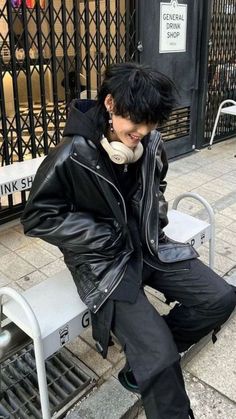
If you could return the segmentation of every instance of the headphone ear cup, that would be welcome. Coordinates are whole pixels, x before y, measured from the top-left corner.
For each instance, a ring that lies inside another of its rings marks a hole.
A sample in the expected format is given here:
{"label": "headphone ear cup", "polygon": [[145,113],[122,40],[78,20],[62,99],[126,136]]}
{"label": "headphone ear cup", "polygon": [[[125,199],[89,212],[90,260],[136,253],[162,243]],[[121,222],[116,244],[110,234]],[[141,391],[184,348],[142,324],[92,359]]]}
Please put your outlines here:
{"label": "headphone ear cup", "polygon": [[133,151],[133,159],[132,161],[133,163],[140,159],[142,155],[144,150],[143,147],[142,143],[140,141]]}
{"label": "headphone ear cup", "polygon": [[136,146],[134,150],[128,147],[121,142],[117,141],[108,142],[107,138],[103,137],[101,141],[101,144],[108,154],[110,159],[115,163],[118,164],[124,164],[133,163],[135,162],[142,156],[143,152],[143,145],[140,143]]}
{"label": "headphone ear cup", "polygon": [[[131,163],[133,160],[134,155],[133,150],[124,145],[122,142],[114,141],[109,143],[111,144],[110,145],[113,150],[116,160],[114,160],[116,163],[123,164]],[[119,159],[119,161],[118,163],[117,159]]]}

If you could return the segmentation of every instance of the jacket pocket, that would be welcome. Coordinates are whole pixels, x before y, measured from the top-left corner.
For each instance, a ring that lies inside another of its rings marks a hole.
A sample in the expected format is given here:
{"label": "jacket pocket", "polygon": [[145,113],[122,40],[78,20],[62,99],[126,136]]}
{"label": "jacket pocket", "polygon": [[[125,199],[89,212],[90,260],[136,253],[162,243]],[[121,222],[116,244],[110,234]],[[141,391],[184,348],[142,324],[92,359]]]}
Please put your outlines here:
{"label": "jacket pocket", "polygon": [[76,268],[76,271],[72,272],[73,278],[79,294],[80,298],[84,301],[88,295],[96,289],[99,283],[99,281],[89,266],[90,265],[83,264]]}
{"label": "jacket pocket", "polygon": [[161,263],[172,263],[184,261],[192,259],[199,257],[199,255],[196,251],[191,245],[182,243],[170,242],[166,242],[168,243],[159,243],[158,248],[158,257]]}

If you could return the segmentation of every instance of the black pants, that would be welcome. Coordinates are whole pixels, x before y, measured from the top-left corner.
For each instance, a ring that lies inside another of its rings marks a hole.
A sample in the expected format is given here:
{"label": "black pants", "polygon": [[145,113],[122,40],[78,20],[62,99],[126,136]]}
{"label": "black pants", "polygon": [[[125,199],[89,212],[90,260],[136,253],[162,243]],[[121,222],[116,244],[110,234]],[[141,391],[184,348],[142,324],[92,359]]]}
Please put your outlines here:
{"label": "black pants", "polygon": [[227,320],[236,305],[236,296],[231,286],[199,260],[195,259],[190,261],[190,270],[176,273],[161,272],[144,265],[143,274],[143,283],[148,285],[164,293],[167,297],[179,301],[167,316],[161,316],[148,300],[142,287],[135,303],[130,303],[116,300],[112,330],[122,344],[129,364],[137,381],[141,394],[146,415],[148,419],[187,419],[190,406],[189,400],[185,390],[182,373],[179,362],[180,358],[179,353],[187,349],[194,343]]}

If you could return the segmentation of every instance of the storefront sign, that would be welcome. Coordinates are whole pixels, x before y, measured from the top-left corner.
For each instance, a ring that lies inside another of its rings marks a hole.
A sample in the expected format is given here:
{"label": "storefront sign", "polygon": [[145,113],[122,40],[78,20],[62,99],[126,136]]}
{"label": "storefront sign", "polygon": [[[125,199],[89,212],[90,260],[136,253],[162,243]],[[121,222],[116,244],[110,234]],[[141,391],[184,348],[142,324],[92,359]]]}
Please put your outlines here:
{"label": "storefront sign", "polygon": [[[5,195],[9,195],[19,191],[30,189],[32,185],[34,176],[30,176],[17,180],[0,184],[0,197]],[[1,415],[0,417],[1,419]]]}
{"label": "storefront sign", "polygon": [[160,2],[160,26],[159,49],[159,53],[186,52],[186,44],[187,22],[187,4],[179,4],[177,0],[173,0],[169,3]]}

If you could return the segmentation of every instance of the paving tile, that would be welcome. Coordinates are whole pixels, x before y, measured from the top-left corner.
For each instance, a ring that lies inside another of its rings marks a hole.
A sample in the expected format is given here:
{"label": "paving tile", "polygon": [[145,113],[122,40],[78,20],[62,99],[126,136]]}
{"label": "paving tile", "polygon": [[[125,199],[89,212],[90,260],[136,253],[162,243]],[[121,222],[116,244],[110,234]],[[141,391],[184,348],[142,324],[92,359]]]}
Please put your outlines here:
{"label": "paving tile", "polygon": [[185,369],[207,384],[226,396],[233,401],[236,402],[236,387],[235,383],[236,369],[235,355],[236,353],[236,333],[235,322],[232,328],[230,325],[231,321],[235,321],[235,313],[232,320],[228,323],[218,335],[218,340],[214,345],[210,342],[202,349],[198,355],[185,366]]}
{"label": "paving tile", "polygon": [[[235,204],[236,198],[236,193],[232,192],[231,193],[226,195],[222,196],[222,198],[216,201],[212,204],[215,212],[219,212],[220,214],[224,215],[233,221],[234,221],[234,218],[228,214],[224,214],[223,211],[229,208],[233,204]],[[231,212],[233,213],[232,210]]]}
{"label": "paving tile", "polygon": [[191,191],[197,193],[207,200],[210,204],[218,200],[223,196],[219,194],[219,193],[215,191],[211,191],[206,189],[203,187],[197,188],[191,189],[193,190]]}
{"label": "paving tile", "polygon": [[66,419],[117,419],[126,418],[132,419],[136,417],[139,409],[139,398],[134,394],[124,389],[120,384],[116,378],[112,377],[98,389],[93,391],[88,397],[83,399],[77,406],[67,413]]}
{"label": "paving tile", "polygon": [[144,411],[141,407],[141,409],[139,409],[139,413],[137,417],[137,419],[146,419],[146,416]]}
{"label": "paving tile", "polygon": [[234,266],[235,262],[233,260],[223,256],[217,253],[215,253],[215,265],[214,263],[215,269],[216,269],[223,272],[224,273],[228,272]]}
{"label": "paving tile", "polygon": [[[107,360],[111,362],[111,364],[116,365],[120,360],[124,358],[124,353],[121,346],[118,342],[114,335],[112,339],[114,344],[111,346],[109,346],[107,358]],[[86,342],[88,344],[96,351],[95,342],[92,336],[92,330],[91,326],[87,328],[86,328],[80,336],[82,340]]]}
{"label": "paving tile", "polygon": [[56,260],[41,268],[40,267],[40,271],[46,275],[48,277],[49,277],[59,272],[60,272],[66,268],[66,266],[63,260],[59,259]]}
{"label": "paving tile", "polygon": [[236,233],[236,221],[233,221],[232,223],[227,226],[227,228],[231,231],[232,231]]}
{"label": "paving tile", "polygon": [[[231,219],[228,217],[219,212],[215,214],[215,224],[218,228],[225,227],[230,227],[228,226],[232,224],[232,219]],[[235,224],[235,229],[236,227],[236,222]]]}
{"label": "paving tile", "polygon": [[47,278],[46,275],[41,272],[36,270],[36,271],[24,276],[15,282],[24,290],[26,290],[37,284],[41,282]]}
{"label": "paving tile", "polygon": [[[160,315],[168,314],[170,310],[170,306],[166,304],[162,301],[158,299],[155,295],[155,290],[153,290],[152,292],[151,287],[145,287],[145,292],[149,301],[156,309]],[[158,295],[157,293],[156,295]]]}
{"label": "paving tile", "polygon": [[18,224],[12,227],[14,230],[22,234],[24,234],[24,230],[23,225],[19,222]]}
{"label": "paving tile", "polygon": [[208,158],[208,162],[206,159],[206,162],[204,157],[204,161],[205,165],[201,167],[201,171],[202,173],[207,175],[208,177],[208,181],[210,181],[212,179],[217,178],[221,176],[222,176],[222,171],[218,170],[218,168],[216,167],[212,167],[211,159],[210,161]]}
{"label": "paving tile", "polygon": [[66,345],[66,347],[82,361],[90,368],[100,377],[102,376],[110,370],[110,372],[112,368],[112,364],[107,360],[102,358],[102,356],[96,351],[89,346],[89,345],[79,338],[76,338],[76,339]]}
{"label": "paving tile", "polygon": [[229,207],[231,208],[231,209],[236,212],[236,194],[235,197],[235,203]]}
{"label": "paving tile", "polygon": [[179,204],[177,209],[180,211],[184,212],[191,215],[196,216],[197,213],[204,208],[202,204],[200,203],[195,199],[187,198],[182,199]]}
{"label": "paving tile", "polygon": [[120,360],[125,359],[125,355],[121,347],[115,343],[114,345],[109,347],[108,352],[107,358],[110,363],[114,365],[117,365]]}
{"label": "paving tile", "polygon": [[232,244],[220,239],[218,235],[216,239],[215,249],[217,254],[221,255],[230,259],[232,259],[233,262],[236,262],[236,245],[232,245]]}
{"label": "paving tile", "polygon": [[83,331],[80,336],[82,340],[83,340],[92,347],[94,348],[92,349],[96,349],[95,345],[95,341],[93,340],[92,333],[92,327],[90,326],[83,330]]}
{"label": "paving tile", "polygon": [[11,284],[11,280],[6,276],[2,273],[0,271],[0,287],[3,287]]}
{"label": "paving tile", "polygon": [[235,191],[235,185],[229,184],[228,182],[224,181],[222,181],[218,178],[206,183],[204,183],[204,189],[206,189],[210,191],[212,191],[216,190],[218,194],[224,195],[231,192]]}
{"label": "paving tile", "polygon": [[19,293],[22,293],[23,290],[22,289],[17,283],[18,282],[13,282],[13,281],[9,284],[8,285],[9,287],[14,289],[15,290]]}
{"label": "paving tile", "polygon": [[[0,232],[3,232],[12,228],[15,228],[18,224],[19,226],[19,220],[15,220],[8,222],[5,224],[1,224],[0,227]],[[1,197],[1,202],[2,206],[4,206],[2,200],[3,197]],[[6,202],[6,206],[8,206],[8,199]]]}
{"label": "paving tile", "polygon": [[34,271],[35,269],[36,268],[24,260],[16,254],[12,252],[4,256],[0,257],[0,272],[2,273],[11,280],[14,281]]}
{"label": "paving tile", "polygon": [[208,265],[209,263],[209,252],[208,248],[207,248],[203,246],[201,246],[201,247],[197,249],[198,254],[199,253],[201,261],[206,264]]}
{"label": "paving tile", "polygon": [[221,211],[221,214],[227,217],[233,221],[234,219],[236,222],[236,215],[235,210],[234,210],[230,207],[226,208]]}
{"label": "paving tile", "polygon": [[[235,286],[236,288],[236,265],[228,272],[227,273],[224,277],[225,280],[229,283]],[[236,326],[236,319],[233,320],[231,321],[230,325],[234,324],[235,323],[235,328]],[[233,321],[235,320],[235,322]]]}
{"label": "paving tile", "polygon": [[6,247],[1,244],[0,245],[0,257],[1,257],[11,252],[11,251],[10,249]]}
{"label": "paving tile", "polygon": [[214,268],[214,272],[218,274],[219,276],[223,277],[225,275],[225,271],[222,271],[218,269]]}
{"label": "paving tile", "polygon": [[62,252],[59,250],[57,246],[51,245],[51,244],[46,242],[46,241],[39,239],[40,240],[36,243],[40,246],[46,250],[50,253],[51,253],[55,256],[59,258],[60,257],[62,256]]}
{"label": "paving tile", "polygon": [[235,415],[236,409],[235,404],[230,400],[225,397],[217,391],[207,385],[203,382],[192,375],[186,372],[184,374],[186,389],[189,396],[191,402],[191,406],[193,410],[195,419],[235,419]]}
{"label": "paving tile", "polygon": [[[182,177],[185,182],[185,186],[186,184],[188,188],[190,187],[192,188],[207,184],[207,183],[212,182],[212,179],[214,179],[213,175],[202,173],[202,167],[201,167],[197,170],[196,170],[192,173],[190,178],[188,174],[188,176]],[[180,179],[179,177],[178,182]]]}
{"label": "paving tile", "polygon": [[[170,185],[169,187],[169,184],[165,193],[165,198],[167,202],[168,202],[173,199],[174,199],[179,195],[185,192],[184,188],[178,188],[174,186]],[[171,208],[170,206],[169,208]]]}
{"label": "paving tile", "polygon": [[228,227],[222,230],[222,231],[218,233],[217,238],[218,240],[222,240],[227,242],[235,246],[236,246],[236,233],[230,230],[230,226],[228,229]]}
{"label": "paving tile", "polygon": [[[167,188],[165,195],[165,198],[168,203],[172,200],[178,195],[181,193],[182,193],[182,191],[180,192],[181,191],[176,191],[176,189],[174,188],[172,189],[168,187]],[[170,209],[170,206],[169,207]]]}
{"label": "paving tile", "polygon": [[25,246],[29,245],[30,239],[23,235],[13,229],[9,229],[0,233],[0,243],[9,249],[13,251],[17,249],[19,249]]}
{"label": "paving tile", "polygon": [[[219,239],[218,236],[219,232],[218,232],[216,237],[215,254],[215,258],[214,271],[220,275],[221,276],[223,275],[230,270],[231,270],[235,263],[235,255],[236,247],[226,242]],[[200,259],[207,265],[209,265],[209,247],[208,243],[205,243],[204,245],[197,249],[198,252],[200,256]]]}
{"label": "paving tile", "polygon": [[226,175],[223,175],[221,179],[225,181],[230,184],[236,184],[236,174],[232,174],[232,172],[230,172],[231,173],[227,173]]}
{"label": "paving tile", "polygon": [[37,268],[41,268],[46,265],[47,265],[52,262],[56,259],[56,257],[50,253],[46,250],[45,251],[42,247],[35,245],[32,244],[27,246],[21,249],[15,251],[22,258]]}

